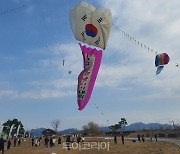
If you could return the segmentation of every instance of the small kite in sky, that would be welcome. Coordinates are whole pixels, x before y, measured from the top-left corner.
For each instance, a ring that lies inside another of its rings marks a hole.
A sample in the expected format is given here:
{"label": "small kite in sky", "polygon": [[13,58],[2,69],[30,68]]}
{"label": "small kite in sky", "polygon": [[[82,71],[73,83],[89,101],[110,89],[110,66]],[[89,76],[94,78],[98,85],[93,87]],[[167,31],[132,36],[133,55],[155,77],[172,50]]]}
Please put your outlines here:
{"label": "small kite in sky", "polygon": [[177,63],[174,64],[176,65],[174,66],[179,67],[179,64]]}
{"label": "small kite in sky", "polygon": [[73,71],[68,71],[68,74],[71,74],[72,72]]}
{"label": "small kite in sky", "polygon": [[65,60],[63,59],[62,64],[64,67],[65,63]]}
{"label": "small kite in sky", "polygon": [[155,66],[157,67],[156,74],[157,75],[163,70],[164,66],[165,65],[169,63],[170,59],[167,53],[164,53],[156,55],[155,60]]}

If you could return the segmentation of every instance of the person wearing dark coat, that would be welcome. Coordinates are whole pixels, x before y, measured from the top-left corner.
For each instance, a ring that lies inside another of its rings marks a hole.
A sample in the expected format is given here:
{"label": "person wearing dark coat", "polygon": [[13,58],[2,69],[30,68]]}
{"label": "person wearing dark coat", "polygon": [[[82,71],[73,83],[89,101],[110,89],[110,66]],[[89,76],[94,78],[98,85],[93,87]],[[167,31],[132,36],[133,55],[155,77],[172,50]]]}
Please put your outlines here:
{"label": "person wearing dark coat", "polygon": [[58,140],[58,144],[61,144],[61,137],[59,136]]}
{"label": "person wearing dark coat", "polygon": [[139,133],[137,137],[139,142],[141,142],[140,136]]}
{"label": "person wearing dark coat", "polygon": [[118,144],[117,143],[117,136],[115,134],[114,139],[114,143]]}
{"label": "person wearing dark coat", "polygon": [[142,141],[145,142],[145,137],[146,136],[142,135]]}
{"label": "person wearing dark coat", "polygon": [[77,140],[78,145],[81,141],[81,136],[78,136],[77,139]]}
{"label": "person wearing dark coat", "polygon": [[121,136],[122,142],[124,145],[124,135]]}
{"label": "person wearing dark coat", "polygon": [[19,138],[18,138],[18,145],[19,147],[21,143],[21,139]]}
{"label": "person wearing dark coat", "polygon": [[157,135],[155,134],[154,136],[157,143]]}
{"label": "person wearing dark coat", "polygon": [[45,140],[45,147],[48,148],[49,139],[46,135]]}
{"label": "person wearing dark coat", "polygon": [[34,146],[34,142],[35,140],[33,136],[31,139],[31,145]]}
{"label": "person wearing dark coat", "polygon": [[4,142],[5,142],[3,138],[3,136],[1,136],[0,141],[0,152],[2,152],[2,154],[4,154]]}
{"label": "person wearing dark coat", "polygon": [[15,136],[14,141],[14,147],[16,147],[17,138]]}
{"label": "person wearing dark coat", "polygon": [[66,139],[66,141],[67,149],[70,150],[70,147],[71,139],[69,134]]}
{"label": "person wearing dark coat", "polygon": [[10,150],[11,146],[11,140],[9,139],[7,143],[7,150]]}
{"label": "person wearing dark coat", "polygon": [[51,136],[50,139],[50,147],[53,147],[53,140]]}

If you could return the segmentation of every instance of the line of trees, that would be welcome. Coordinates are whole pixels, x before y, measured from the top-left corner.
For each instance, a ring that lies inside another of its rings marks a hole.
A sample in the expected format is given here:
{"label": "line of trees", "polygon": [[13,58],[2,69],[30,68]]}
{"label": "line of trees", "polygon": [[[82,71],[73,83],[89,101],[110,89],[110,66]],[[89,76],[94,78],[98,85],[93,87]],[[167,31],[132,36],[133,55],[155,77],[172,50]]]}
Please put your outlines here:
{"label": "line of trees", "polygon": [[17,119],[12,119],[14,120],[9,120],[2,124],[3,129],[2,130],[3,134],[11,135],[10,134],[10,130],[12,126],[11,138],[12,137],[13,137],[17,134],[18,128],[19,126],[19,135],[24,135],[25,131],[24,127],[22,123],[22,122]]}
{"label": "line of trees", "polygon": [[116,124],[110,126],[109,128],[112,129],[115,133],[117,130],[124,129],[121,131],[125,131],[125,126],[128,125],[127,120],[126,122],[126,118],[121,118],[121,120]]}

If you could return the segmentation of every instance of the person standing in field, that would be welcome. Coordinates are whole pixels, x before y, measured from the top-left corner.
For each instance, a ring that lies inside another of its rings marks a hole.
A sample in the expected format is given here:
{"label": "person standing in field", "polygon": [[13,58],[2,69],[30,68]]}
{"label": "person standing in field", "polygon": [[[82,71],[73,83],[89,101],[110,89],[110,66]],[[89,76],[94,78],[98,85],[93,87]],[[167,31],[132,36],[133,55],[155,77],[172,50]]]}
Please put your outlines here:
{"label": "person standing in field", "polygon": [[157,143],[157,135],[155,134],[154,136]]}
{"label": "person standing in field", "polygon": [[34,137],[32,137],[31,142],[32,142],[32,146],[34,146],[34,141],[35,141]]}
{"label": "person standing in field", "polygon": [[145,142],[145,137],[146,136],[142,135],[142,141]]}
{"label": "person standing in field", "polygon": [[71,138],[69,134],[66,139],[66,141],[67,149],[70,150]]}
{"label": "person standing in field", "polygon": [[115,134],[114,139],[114,143],[118,144],[117,143],[117,136]]}
{"label": "person standing in field", "polygon": [[137,137],[139,142],[141,142],[140,136],[139,133]]}
{"label": "person standing in field", "polygon": [[50,137],[50,147],[53,147],[53,139],[54,138]]}
{"label": "person standing in field", "polygon": [[14,141],[14,147],[16,147],[17,139],[15,136]]}
{"label": "person standing in field", "polygon": [[82,135],[81,142],[84,143],[85,139],[84,135],[83,137]]}
{"label": "person standing in field", "polygon": [[45,140],[45,147],[48,148],[49,139],[46,135],[44,142]]}
{"label": "person standing in field", "polygon": [[18,138],[18,145],[19,147],[21,143],[21,139],[19,138]]}
{"label": "person standing in field", "polygon": [[77,143],[79,144],[81,141],[81,136],[79,134],[77,138]]}
{"label": "person standing in field", "polygon": [[52,140],[53,142],[53,146],[55,146],[56,140],[56,138],[54,136]]}
{"label": "person standing in field", "polygon": [[58,144],[61,144],[61,137],[59,136],[58,140]]}
{"label": "person standing in field", "polygon": [[2,152],[2,154],[4,154],[4,141],[3,136],[1,136],[0,141],[0,152]]}
{"label": "person standing in field", "polygon": [[122,142],[124,145],[124,135],[122,133],[121,140],[122,138]]}
{"label": "person standing in field", "polygon": [[9,139],[7,143],[7,150],[10,150],[11,146],[11,140]]}

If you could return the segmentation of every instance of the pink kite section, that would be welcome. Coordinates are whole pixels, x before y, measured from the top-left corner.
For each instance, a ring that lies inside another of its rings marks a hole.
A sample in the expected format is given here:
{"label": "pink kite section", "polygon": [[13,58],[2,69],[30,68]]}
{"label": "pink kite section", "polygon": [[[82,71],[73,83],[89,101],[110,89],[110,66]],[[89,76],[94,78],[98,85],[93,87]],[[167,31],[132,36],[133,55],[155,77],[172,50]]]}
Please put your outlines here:
{"label": "pink kite section", "polygon": [[104,51],[100,50],[94,49],[86,47],[85,45],[83,46],[80,44],[79,44],[82,51],[83,58],[84,64],[84,70],[79,74],[78,79],[77,96],[79,109],[77,110],[83,110],[84,108],[87,104],[91,96],[91,95],[95,82],[100,66],[102,57],[102,52]]}

